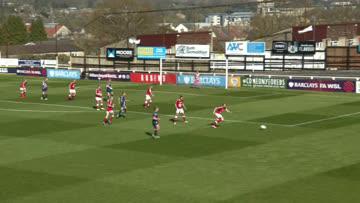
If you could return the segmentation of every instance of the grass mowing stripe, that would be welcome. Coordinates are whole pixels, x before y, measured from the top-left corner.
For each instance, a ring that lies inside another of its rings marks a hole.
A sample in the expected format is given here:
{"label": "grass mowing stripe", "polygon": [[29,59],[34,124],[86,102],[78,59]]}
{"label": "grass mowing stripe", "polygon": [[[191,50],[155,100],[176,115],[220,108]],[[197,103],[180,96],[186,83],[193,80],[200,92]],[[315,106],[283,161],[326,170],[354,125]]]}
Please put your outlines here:
{"label": "grass mowing stripe", "polygon": [[53,111],[37,110],[19,109],[6,109],[0,108],[0,111],[17,112],[25,112],[42,113],[94,113],[91,111]]}
{"label": "grass mowing stripe", "polygon": [[[0,102],[10,103],[23,104],[41,105],[59,107],[63,107],[87,109],[94,109],[90,107],[75,106],[69,105],[50,104],[38,103],[31,103],[12,101],[4,100],[0,100]],[[257,122],[250,121],[234,120],[225,120],[228,122],[237,123],[256,124],[263,124],[277,126],[288,127],[292,127],[292,125],[277,124],[273,123]],[[197,117],[190,117],[192,116],[186,118],[201,120],[213,121],[215,119],[211,118]],[[145,115],[151,115],[151,113],[142,112],[134,111],[127,111],[130,113]],[[173,115],[167,115],[163,114],[162,116],[169,117],[171,118],[175,116]],[[98,111],[93,111],[96,112]]]}

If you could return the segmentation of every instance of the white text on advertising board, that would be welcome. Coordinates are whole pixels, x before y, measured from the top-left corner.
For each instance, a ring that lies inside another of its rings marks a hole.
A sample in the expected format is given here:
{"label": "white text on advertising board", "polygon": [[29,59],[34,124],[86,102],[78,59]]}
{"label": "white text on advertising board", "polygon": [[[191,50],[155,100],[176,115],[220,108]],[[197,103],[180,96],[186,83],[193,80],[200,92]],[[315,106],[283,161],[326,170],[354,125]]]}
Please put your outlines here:
{"label": "white text on advertising board", "polygon": [[246,78],[244,79],[243,80],[243,85],[246,87],[258,87],[281,88],[285,88],[286,86],[286,80],[284,79],[263,78]]}

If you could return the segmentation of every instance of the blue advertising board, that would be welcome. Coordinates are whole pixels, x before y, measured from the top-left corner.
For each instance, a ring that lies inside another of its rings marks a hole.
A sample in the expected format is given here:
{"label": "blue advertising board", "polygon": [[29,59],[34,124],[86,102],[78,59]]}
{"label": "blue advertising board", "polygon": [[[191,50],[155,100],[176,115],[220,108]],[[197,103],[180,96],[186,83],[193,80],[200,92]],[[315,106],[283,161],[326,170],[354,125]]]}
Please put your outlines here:
{"label": "blue advertising board", "polygon": [[167,51],[165,47],[138,47],[137,50],[137,57],[138,59],[147,60],[158,60],[164,58],[166,58],[166,55]]}
{"label": "blue advertising board", "polygon": [[73,70],[55,69],[47,69],[47,77],[50,78],[67,79],[72,79],[76,80],[80,79],[81,75],[81,71],[77,70]]}
{"label": "blue advertising board", "polygon": [[[226,80],[225,76],[217,76],[204,75],[200,76],[200,84],[201,86],[220,87],[225,87],[226,85]],[[177,84],[182,85],[190,85],[194,84],[195,79],[194,75],[178,75],[177,78]]]}
{"label": "blue advertising board", "polygon": [[247,45],[247,53],[251,55],[264,55],[266,50],[265,43],[266,42],[248,42]]}

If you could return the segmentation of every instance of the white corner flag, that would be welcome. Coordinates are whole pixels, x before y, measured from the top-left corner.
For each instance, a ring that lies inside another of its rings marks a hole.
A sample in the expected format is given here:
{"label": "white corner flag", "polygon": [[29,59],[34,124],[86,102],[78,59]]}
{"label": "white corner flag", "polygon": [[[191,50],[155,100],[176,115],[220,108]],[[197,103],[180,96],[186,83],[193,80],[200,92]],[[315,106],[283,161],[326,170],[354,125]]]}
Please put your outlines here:
{"label": "white corner flag", "polygon": [[300,30],[298,32],[299,34],[303,34],[308,32],[312,32],[313,30],[313,26],[309,26],[309,27],[304,28],[306,29]]}

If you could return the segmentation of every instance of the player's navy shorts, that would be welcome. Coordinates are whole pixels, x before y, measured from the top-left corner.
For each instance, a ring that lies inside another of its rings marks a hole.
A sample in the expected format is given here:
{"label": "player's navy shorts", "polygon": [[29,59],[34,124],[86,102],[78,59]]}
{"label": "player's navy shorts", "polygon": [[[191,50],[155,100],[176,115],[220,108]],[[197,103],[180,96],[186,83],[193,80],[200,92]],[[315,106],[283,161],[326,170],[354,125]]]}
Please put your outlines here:
{"label": "player's navy shorts", "polygon": [[154,128],[157,128],[159,124],[159,122],[157,121],[153,121],[152,124]]}

